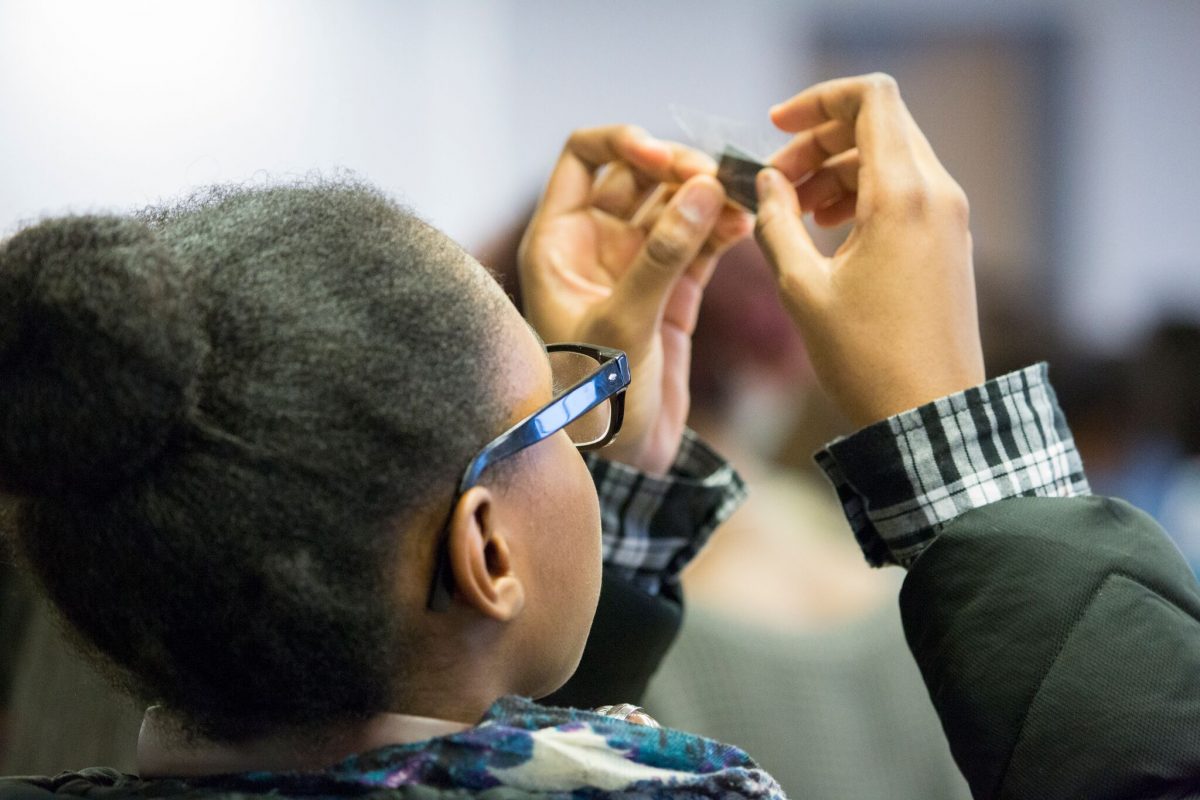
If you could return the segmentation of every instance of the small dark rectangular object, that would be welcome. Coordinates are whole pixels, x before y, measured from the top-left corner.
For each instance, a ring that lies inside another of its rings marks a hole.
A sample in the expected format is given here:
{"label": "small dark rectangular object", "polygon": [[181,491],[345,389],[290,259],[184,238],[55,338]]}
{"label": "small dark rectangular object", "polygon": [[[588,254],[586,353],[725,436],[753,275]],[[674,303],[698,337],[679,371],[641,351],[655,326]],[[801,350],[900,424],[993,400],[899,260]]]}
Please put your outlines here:
{"label": "small dark rectangular object", "polygon": [[723,185],[729,198],[753,213],[757,213],[757,202],[756,179],[757,173],[766,166],[738,149],[727,146],[721,156],[718,166],[717,178]]}

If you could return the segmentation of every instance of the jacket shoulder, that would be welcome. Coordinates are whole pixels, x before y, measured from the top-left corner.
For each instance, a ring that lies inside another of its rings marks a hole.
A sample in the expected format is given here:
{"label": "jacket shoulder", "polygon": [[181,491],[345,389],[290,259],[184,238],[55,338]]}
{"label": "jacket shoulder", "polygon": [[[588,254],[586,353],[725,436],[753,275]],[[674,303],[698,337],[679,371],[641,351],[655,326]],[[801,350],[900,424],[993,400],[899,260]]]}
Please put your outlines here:
{"label": "jacket shoulder", "polygon": [[961,768],[976,796],[1103,797],[1153,796],[1190,785],[1200,776],[1200,698],[1190,685],[1200,666],[1200,594],[1193,574],[1175,546],[1149,516],[1122,501],[1099,497],[1073,498],[1011,498],[967,513],[947,525],[911,568],[900,597],[905,632]]}

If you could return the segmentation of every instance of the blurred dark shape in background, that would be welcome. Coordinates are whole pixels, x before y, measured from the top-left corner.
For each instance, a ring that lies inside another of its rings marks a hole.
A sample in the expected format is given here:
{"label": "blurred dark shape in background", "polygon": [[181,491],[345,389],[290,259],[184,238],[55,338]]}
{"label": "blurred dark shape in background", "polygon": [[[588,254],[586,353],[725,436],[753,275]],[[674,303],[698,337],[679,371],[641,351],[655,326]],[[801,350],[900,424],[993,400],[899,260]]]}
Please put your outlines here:
{"label": "blurred dark shape in background", "polygon": [[1200,575],[1200,324],[1194,316],[1168,314],[1152,325],[1143,336],[1115,352],[1091,348],[1066,337],[1055,324],[1055,320],[1029,310],[1033,307],[985,280],[980,281],[979,302],[981,329],[989,378],[1041,361],[1049,362],[1051,380],[1070,425],[1094,493],[1122,498],[1155,517],[1179,546],[1195,570]]}
{"label": "blurred dark shape in background", "polygon": [[778,298],[775,278],[753,240],[746,240],[731,249],[722,259],[712,278],[704,296],[693,341],[693,361],[690,384],[694,411],[718,415],[731,412],[740,388],[749,384],[787,389],[804,385],[813,385],[802,340]]}
{"label": "blurred dark shape in background", "polygon": [[1200,323],[1193,319],[1170,317],[1160,320],[1131,351],[1118,374],[1125,377],[1129,414],[1113,410],[1111,428],[1126,427],[1126,436],[1113,432],[1113,439],[1124,439],[1124,457],[1110,469],[1108,464],[1099,464],[1094,476],[1085,455],[1085,463],[1095,491],[1121,497],[1148,512],[1160,522],[1186,556],[1195,571],[1200,575]]}
{"label": "blurred dark shape in background", "polygon": [[11,525],[12,507],[10,502],[0,494],[0,766],[4,763],[5,755],[11,748],[11,743],[8,701],[16,670],[20,644],[23,640],[31,602],[22,577],[13,563],[13,557],[3,532]]}
{"label": "blurred dark shape in background", "polygon": [[0,633],[0,763],[0,774],[56,774],[62,771],[100,764],[134,773],[136,740],[142,714],[130,699],[106,683],[92,665],[70,644],[53,609],[39,597],[14,562],[3,534],[12,523],[13,503],[0,495]]}
{"label": "blurred dark shape in background", "polygon": [[1135,389],[1140,399],[1141,416],[1147,427],[1147,433],[1171,440],[1176,444],[1181,455],[1188,457],[1200,456],[1200,321],[1178,317],[1167,317],[1154,327],[1140,348],[1134,371]]}

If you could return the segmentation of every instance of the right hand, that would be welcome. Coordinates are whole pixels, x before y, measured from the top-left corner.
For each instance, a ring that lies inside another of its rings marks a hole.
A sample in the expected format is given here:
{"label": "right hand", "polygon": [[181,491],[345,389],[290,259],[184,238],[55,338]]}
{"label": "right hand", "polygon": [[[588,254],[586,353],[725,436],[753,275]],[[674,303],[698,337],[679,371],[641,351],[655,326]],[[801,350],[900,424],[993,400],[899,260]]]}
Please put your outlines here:
{"label": "right hand", "polygon": [[[797,134],[758,176],[759,205],[755,235],[776,271],[784,301],[804,337],[813,366],[824,389],[853,423],[865,425],[983,382],[985,375],[977,320],[966,196],[940,163],[904,105],[894,80],[887,75],[869,75],[820,83],[772,108],[770,117],[779,128]],[[810,210],[819,225],[836,225],[853,218],[854,226],[845,242],[831,258],[818,252],[800,217]]]}

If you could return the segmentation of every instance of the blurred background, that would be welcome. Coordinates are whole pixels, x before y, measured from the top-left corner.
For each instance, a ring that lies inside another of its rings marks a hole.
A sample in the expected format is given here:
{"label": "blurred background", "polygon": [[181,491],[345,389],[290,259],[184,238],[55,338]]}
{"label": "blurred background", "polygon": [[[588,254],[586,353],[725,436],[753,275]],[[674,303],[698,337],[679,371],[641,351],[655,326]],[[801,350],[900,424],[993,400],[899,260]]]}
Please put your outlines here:
{"label": "blurred background", "polygon": [[389,189],[467,246],[484,242],[539,186],[564,135],[576,126],[615,121],[635,121],[662,135],[679,135],[667,109],[671,102],[766,125],[765,108],[812,82],[842,73],[884,69],[896,75],[915,116],[971,200],[980,267],[1087,343],[1116,350],[1168,308],[1195,313],[1200,303],[1194,263],[1200,248],[1200,159],[1194,143],[1200,112],[1194,76],[1200,73],[1200,7],[1190,0],[1087,0],[1080,2],[953,0],[757,0],[753,2],[614,0],[601,4],[550,0],[342,0],[208,0],[204,2],[1,0],[0,16],[0,226],[63,208],[129,207],[176,195],[188,186],[349,167]]}
{"label": "blurred background", "polygon": [[[886,0],[713,0],[573,2],[558,0],[203,0],[0,0],[0,236],[46,213],[137,208],[213,182],[252,183],[347,168],[378,184],[508,276],[520,228],[565,136],[575,127],[629,120],[667,138],[682,136],[669,110],[673,104],[731,118],[768,133],[767,107],[819,79],[878,70],[896,75],[912,113],[970,198],[985,345],[992,375],[1047,358],[1095,487],[1130,499],[1163,519],[1195,566],[1200,564],[1200,155],[1195,144],[1200,125],[1200,4],[1190,0]],[[751,481],[757,497],[687,577],[696,606],[679,649],[653,690],[671,722],[745,744],[753,754],[785,742],[792,749],[759,756],[791,792],[811,796],[960,797],[964,790],[940,741],[918,746],[920,730],[937,734],[894,618],[895,575],[866,571],[807,461],[813,449],[845,429],[810,386],[800,343],[777,308],[769,276],[752,248],[740,248],[719,271],[697,335],[696,426],[724,448]],[[23,642],[48,626],[29,616],[27,595],[13,590],[0,611],[0,683],[18,684],[22,674],[48,675],[62,659]],[[11,770],[41,771],[85,764],[34,763],[56,734],[8,734]],[[12,726],[45,719],[64,686],[91,678],[64,675],[55,686],[22,689],[32,712],[9,703]],[[741,684],[776,686],[775,695],[751,696]],[[823,246],[835,247],[844,231],[821,232]],[[76,751],[74,759],[107,758],[106,751]]]}

